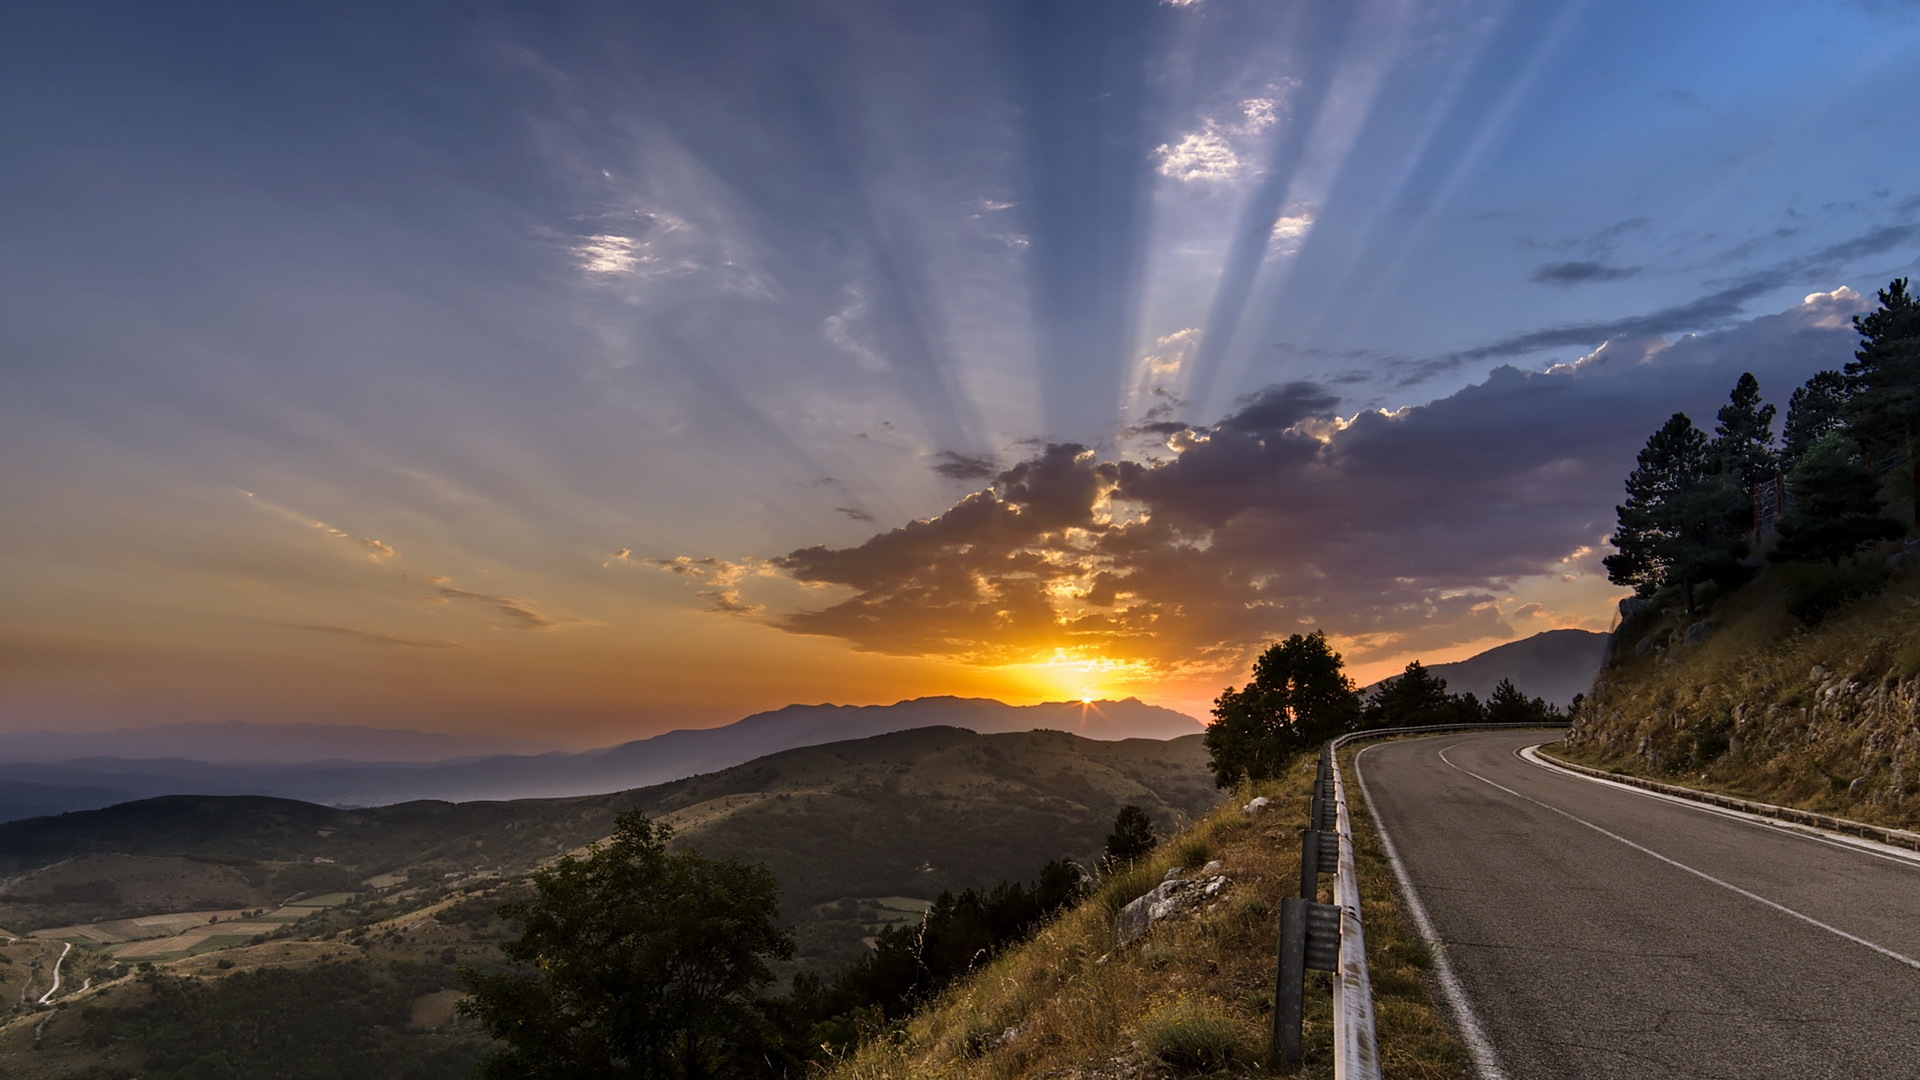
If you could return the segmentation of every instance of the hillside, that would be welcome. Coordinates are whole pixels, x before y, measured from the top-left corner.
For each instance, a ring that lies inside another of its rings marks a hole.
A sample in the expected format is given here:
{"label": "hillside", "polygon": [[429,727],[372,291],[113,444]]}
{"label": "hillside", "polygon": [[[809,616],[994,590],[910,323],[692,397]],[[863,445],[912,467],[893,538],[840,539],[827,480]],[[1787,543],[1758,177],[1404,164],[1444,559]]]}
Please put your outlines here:
{"label": "hillside", "polygon": [[[1895,569],[1884,592],[1849,603],[1842,602],[1861,572],[1793,564],[1769,569],[1745,587],[1717,601],[1692,625],[1674,603],[1658,598],[1625,620],[1618,635],[1616,658],[1573,718],[1567,748],[1578,759],[1694,786],[1905,828],[1920,824],[1920,575],[1911,564]],[[1882,564],[1873,559],[1864,570],[1870,581]]]}
{"label": "hillside", "polygon": [[[121,750],[95,737],[0,737],[0,821],[166,795],[266,795],[334,805],[377,806],[425,799],[459,801],[573,797],[627,790],[719,770],[779,751],[924,727],[955,726],[984,734],[1050,729],[1102,740],[1133,738],[1169,739],[1200,732],[1201,724],[1188,716],[1134,699],[1013,706],[989,699],[930,697],[872,706],[792,705],[713,729],[678,730],[589,752],[499,755],[431,763],[396,761],[235,764],[191,759],[187,753],[205,743],[206,727],[235,735],[235,753],[267,754],[272,739],[257,726],[183,725],[129,739]],[[345,729],[314,728],[288,743],[290,756],[303,745],[331,745]],[[446,744],[400,735],[368,739],[369,748],[399,750]],[[47,754],[60,748],[92,747],[94,756],[54,761]],[[139,758],[126,756],[153,747],[175,747],[166,758]]]}
{"label": "hillside", "polygon": [[543,858],[603,837],[619,810],[638,806],[675,825],[680,844],[771,865],[780,881],[801,954],[780,972],[831,971],[859,954],[882,924],[915,921],[939,891],[1031,878],[1045,861],[1067,855],[1092,862],[1120,804],[1143,805],[1163,831],[1198,817],[1218,802],[1199,739],[1098,741],[1051,731],[983,735],[951,728],[925,728],[776,754],[731,769],[607,797],[470,804],[418,803],[356,811],[261,797],[174,797],[0,826],[0,925],[38,935],[0,949],[0,985],[16,995],[46,991],[63,942],[73,942],[57,1004],[85,1006],[38,1013],[23,1003],[0,1009],[0,1075],[37,1079],[220,1075],[335,1077],[389,1074],[368,1063],[405,1060],[418,1080],[469,1076],[487,1041],[451,1011],[460,994],[456,966],[499,964],[498,943],[510,933],[493,906],[524,886],[520,872]]}
{"label": "hillside", "polygon": [[[1134,802],[1164,824],[1199,814],[1216,801],[1200,739],[1103,741],[1047,731],[981,735],[953,728],[925,728],[776,754],[718,772],[617,794],[568,799],[470,803],[416,802],[354,811],[265,797],[176,796],[0,825],[0,873],[14,876],[0,896],[0,925],[32,927],[148,914],[158,901],[113,874],[66,884],[94,889],[67,899],[33,882],[35,868],[89,854],[204,861],[272,893],[276,879],[291,893],[322,866],[351,881],[390,873],[437,880],[448,875],[513,874],[606,835],[617,812],[636,806],[673,823],[683,844],[772,866],[791,905],[851,896],[932,896],[944,888],[981,884],[1030,873],[1049,858],[1094,856],[1118,806]],[[242,905],[274,898],[235,895]]]}
{"label": "hillside", "polygon": [[1496,647],[1458,662],[1427,665],[1428,672],[1446,681],[1450,693],[1471,693],[1484,702],[1503,678],[1509,679],[1528,697],[1539,697],[1565,709],[1576,695],[1588,692],[1605,658],[1609,640],[1608,634],[1572,629],[1545,632]]}
{"label": "hillside", "polygon": [[[1240,789],[1232,801],[1165,842],[1132,870],[1108,877],[1087,901],[1059,917],[1032,940],[986,963],[888,1036],[872,1040],[825,1072],[822,1080],[1131,1080],[1169,1076],[1269,1077],[1266,1059],[1270,1039],[1278,897],[1294,894],[1299,882],[1299,831],[1307,818],[1315,759],[1304,754],[1283,778]],[[1406,1080],[1462,1080],[1471,1074],[1466,1054],[1442,1021],[1426,971],[1432,958],[1402,915],[1385,858],[1358,805],[1355,824],[1368,957],[1385,1075]],[[1215,897],[1155,923],[1140,939],[1121,946],[1113,937],[1116,911],[1169,877],[1221,882]],[[1279,1075],[1331,1078],[1331,981],[1316,971],[1306,979],[1302,1068]],[[1240,808],[1257,793],[1272,800],[1257,816]],[[1322,878],[1321,901],[1331,901],[1331,878]]]}

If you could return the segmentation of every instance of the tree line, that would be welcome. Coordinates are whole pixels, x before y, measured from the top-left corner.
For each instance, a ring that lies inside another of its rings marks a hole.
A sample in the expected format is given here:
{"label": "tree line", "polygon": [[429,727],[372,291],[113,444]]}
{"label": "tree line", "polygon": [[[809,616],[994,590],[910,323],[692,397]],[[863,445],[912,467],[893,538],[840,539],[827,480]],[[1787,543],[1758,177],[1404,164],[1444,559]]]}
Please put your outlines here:
{"label": "tree line", "polygon": [[1560,710],[1542,698],[1527,696],[1504,677],[1483,703],[1473,693],[1448,693],[1447,683],[1416,660],[1408,664],[1401,675],[1384,681],[1364,697],[1344,671],[1343,657],[1332,649],[1321,631],[1306,635],[1296,634],[1264,651],[1255,661],[1252,679],[1241,688],[1228,687],[1216,700],[1204,739],[1217,786],[1229,788],[1244,780],[1264,780],[1280,775],[1298,754],[1347,732],[1386,727],[1492,723],[1543,724],[1558,722]]}
{"label": "tree line", "polygon": [[[1616,552],[1604,560],[1610,580],[1645,597],[1676,588],[1689,618],[1696,616],[1698,585],[1735,586],[1753,575],[1756,550],[1773,541],[1765,553],[1770,561],[1839,564],[1873,542],[1901,537],[1909,526],[1891,516],[1891,504],[1920,490],[1920,456],[1913,451],[1920,422],[1920,307],[1903,277],[1878,292],[1879,308],[1852,321],[1861,342],[1844,370],[1820,370],[1792,393],[1780,438],[1774,438],[1775,405],[1762,404],[1759,383],[1750,372],[1740,376],[1710,435],[1677,412],[1650,437],[1626,482],[1627,501],[1617,508]],[[1761,530],[1762,509],[1770,505],[1775,512],[1771,537]],[[1883,482],[1882,473],[1903,461],[1906,467],[1894,483]],[[1920,500],[1915,501],[1909,521],[1920,526]]]}

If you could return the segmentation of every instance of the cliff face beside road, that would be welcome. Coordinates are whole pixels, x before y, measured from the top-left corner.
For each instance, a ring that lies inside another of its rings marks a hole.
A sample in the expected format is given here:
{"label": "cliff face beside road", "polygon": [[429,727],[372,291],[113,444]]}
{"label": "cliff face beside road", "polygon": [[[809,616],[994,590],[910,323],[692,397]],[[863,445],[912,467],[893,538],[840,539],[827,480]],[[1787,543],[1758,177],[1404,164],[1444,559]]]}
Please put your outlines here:
{"label": "cliff face beside road", "polygon": [[1825,568],[1781,567],[1719,601],[1702,624],[1686,624],[1678,614],[1649,609],[1628,619],[1615,639],[1614,660],[1573,715],[1568,745],[1582,759],[1653,777],[1900,827],[1920,824],[1920,575],[1907,566],[1896,569],[1883,592],[1834,607],[1809,626],[1807,601],[1833,574]]}

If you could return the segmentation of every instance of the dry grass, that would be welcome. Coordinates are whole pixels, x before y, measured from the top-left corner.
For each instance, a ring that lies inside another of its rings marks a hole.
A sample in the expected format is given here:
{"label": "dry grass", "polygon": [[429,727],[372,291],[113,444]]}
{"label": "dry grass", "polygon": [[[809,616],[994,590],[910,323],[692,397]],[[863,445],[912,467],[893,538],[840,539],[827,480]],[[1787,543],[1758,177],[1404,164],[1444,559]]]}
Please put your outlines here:
{"label": "dry grass", "polygon": [[[1920,574],[1901,572],[1884,592],[1835,611],[1816,627],[1803,629],[1787,610],[1793,597],[1820,568],[1790,566],[1770,569],[1759,580],[1717,603],[1711,614],[1712,637],[1697,645],[1677,645],[1626,659],[1603,671],[1562,752],[1575,761],[1673,783],[1900,827],[1920,825],[1920,744],[1912,735],[1920,691]],[[1679,624],[1672,615],[1645,628],[1639,636],[1659,641]]]}
{"label": "dry grass", "polygon": [[[901,1028],[869,1043],[826,1071],[831,1080],[915,1080],[1047,1078],[1053,1080],[1190,1075],[1267,1076],[1278,899],[1296,891],[1299,859],[1298,831],[1305,823],[1314,761],[1305,757],[1283,780],[1241,789],[1229,803],[1163,844],[1138,866],[1107,881],[1094,896],[1044,929],[1034,940],[997,958]],[[1398,920],[1391,878],[1369,831],[1359,842],[1370,962],[1375,968],[1383,1055],[1392,1077],[1461,1079],[1465,1055],[1444,1029],[1421,971],[1425,954]],[[1161,922],[1140,942],[1116,950],[1110,933],[1113,913],[1162,879],[1176,865],[1192,871],[1213,858],[1232,881],[1223,898],[1198,911]],[[1280,1075],[1321,1078],[1332,1076],[1330,979],[1322,973],[1309,973],[1303,1068]],[[1250,819],[1237,809],[1257,794],[1274,800],[1264,814]]]}

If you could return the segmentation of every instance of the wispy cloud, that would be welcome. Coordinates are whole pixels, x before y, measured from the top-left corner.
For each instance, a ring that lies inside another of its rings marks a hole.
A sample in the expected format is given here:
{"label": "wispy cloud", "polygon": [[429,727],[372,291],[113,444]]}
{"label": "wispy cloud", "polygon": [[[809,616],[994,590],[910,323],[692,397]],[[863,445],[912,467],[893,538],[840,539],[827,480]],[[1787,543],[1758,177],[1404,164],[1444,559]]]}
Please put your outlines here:
{"label": "wispy cloud", "polygon": [[933,471],[946,478],[963,481],[971,481],[989,478],[996,474],[1001,466],[992,456],[972,456],[949,450],[941,450],[934,454],[935,463],[932,467]]}
{"label": "wispy cloud", "polygon": [[735,561],[678,556],[673,558],[645,558],[642,563],[700,583],[703,587],[695,592],[709,601],[707,611],[726,614],[751,615],[765,610],[765,605],[745,602],[739,585],[750,576],[772,576],[777,572],[769,560],[749,558]]}
{"label": "wispy cloud", "polygon": [[1612,267],[1597,261],[1582,260],[1543,265],[1535,270],[1531,277],[1534,282],[1564,286],[1620,280],[1636,276],[1642,271],[1642,267]]}
{"label": "wispy cloud", "polygon": [[456,649],[465,647],[458,642],[444,639],[424,639],[403,637],[343,626],[326,624],[282,624],[294,629],[346,637],[369,644],[386,647],[441,649]]}
{"label": "wispy cloud", "polygon": [[483,605],[504,619],[504,625],[534,632],[545,632],[569,626],[583,624],[588,620],[549,616],[534,609],[532,601],[519,598],[486,594],[458,588],[448,583],[451,579],[443,577],[425,579],[435,590],[434,600],[439,602],[460,601]]}

